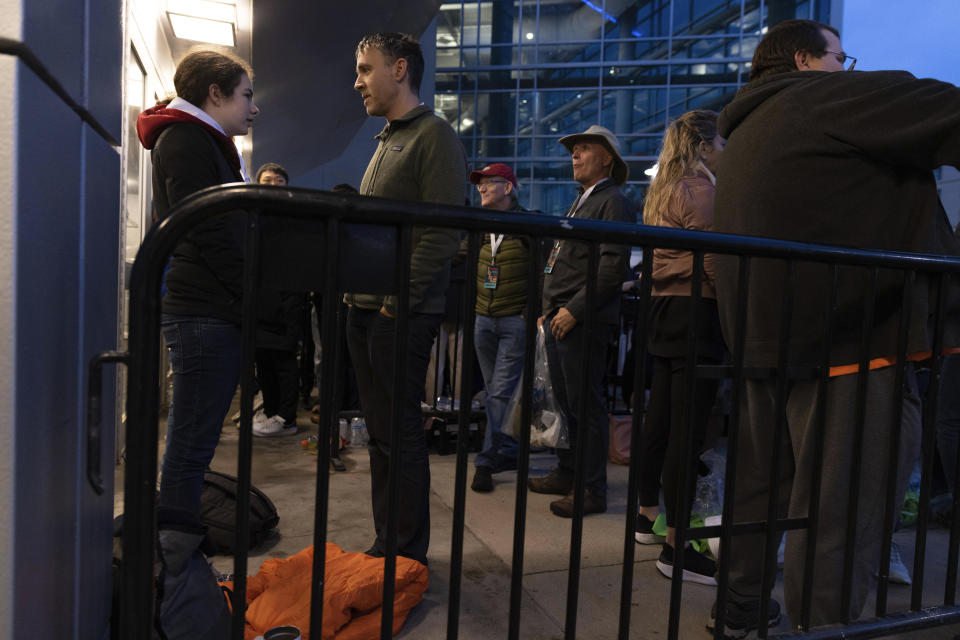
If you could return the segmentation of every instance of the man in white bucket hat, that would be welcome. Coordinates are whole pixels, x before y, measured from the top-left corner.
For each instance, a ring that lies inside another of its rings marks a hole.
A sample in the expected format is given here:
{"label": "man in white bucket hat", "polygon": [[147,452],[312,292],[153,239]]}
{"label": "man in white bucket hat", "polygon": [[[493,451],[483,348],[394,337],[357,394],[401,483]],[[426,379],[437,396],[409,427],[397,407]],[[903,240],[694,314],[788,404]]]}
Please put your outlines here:
{"label": "man in white bucket hat", "polygon": [[[606,512],[606,460],[609,436],[606,413],[602,401],[602,381],[606,365],[606,351],[619,318],[619,292],[627,271],[629,247],[605,243],[600,245],[594,309],[586,309],[586,293],[588,278],[589,244],[558,239],[554,244],[545,265],[540,324],[545,324],[547,349],[550,354],[552,386],[566,406],[570,427],[570,449],[557,449],[558,465],[548,476],[528,480],[531,491],[565,496],[550,505],[551,511],[559,517],[572,517],[575,452],[577,438],[585,438],[584,477],[585,481],[584,514]],[[570,151],[574,178],[580,184],[578,197],[567,213],[568,217],[636,223],[635,207],[619,190],[629,175],[628,167],[620,155],[620,145],[613,132],[594,124],[583,133],[565,136],[558,141]],[[594,313],[593,334],[586,336],[583,328],[587,313]],[[577,424],[584,401],[587,409],[587,424]],[[580,392],[583,375],[588,377],[589,390],[585,396]],[[584,346],[590,353],[589,369],[583,366]]]}

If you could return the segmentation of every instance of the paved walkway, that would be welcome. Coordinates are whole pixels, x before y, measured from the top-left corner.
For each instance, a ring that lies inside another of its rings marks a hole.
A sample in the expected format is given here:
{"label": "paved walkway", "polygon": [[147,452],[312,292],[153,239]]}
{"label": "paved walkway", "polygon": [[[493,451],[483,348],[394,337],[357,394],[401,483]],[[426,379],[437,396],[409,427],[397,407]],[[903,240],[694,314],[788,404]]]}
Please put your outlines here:
{"label": "paved walkway", "polygon": [[[473,640],[507,638],[516,474],[511,472],[495,475],[496,491],[480,495],[467,489],[466,524],[458,637]],[[529,493],[523,573],[523,593],[520,637],[526,640],[545,640],[563,638],[571,523],[549,513],[550,496]],[[610,496],[607,513],[585,518],[577,624],[577,638],[616,638],[618,625],[621,570],[625,530],[627,467],[609,465]],[[289,556],[312,543],[313,511],[317,456],[302,451],[299,443],[305,432],[297,436],[254,441],[253,482],[275,502],[280,514],[279,533],[251,554],[249,574],[255,573],[263,559]],[[398,638],[446,639],[456,456],[432,455],[431,460],[432,484],[431,509],[430,586],[421,604],[412,612]],[[372,541],[372,522],[370,513],[368,460],[365,450],[344,450],[347,472],[331,472],[328,539],[348,551],[364,551]],[[654,567],[660,547],[636,545],[630,638],[665,638],[670,584]],[[705,627],[716,588],[684,583],[679,638],[710,638]],[[925,606],[942,604],[948,531],[935,528],[929,536]],[[238,437],[236,428],[227,426],[212,467],[235,474]],[[890,610],[908,609],[910,588],[893,585],[890,590]],[[896,534],[909,567],[913,557],[913,531]],[[540,454],[531,457],[532,474],[545,473],[552,465],[552,456]],[[924,632],[923,638],[956,638],[960,628],[953,627]],[[233,571],[231,558],[217,558],[215,564],[221,571]],[[300,425],[310,425],[305,413],[301,414]],[[467,483],[472,477],[472,463],[467,470]],[[774,596],[781,597],[779,580]],[[788,631],[785,621],[777,631]],[[922,637],[915,634],[894,637]]]}

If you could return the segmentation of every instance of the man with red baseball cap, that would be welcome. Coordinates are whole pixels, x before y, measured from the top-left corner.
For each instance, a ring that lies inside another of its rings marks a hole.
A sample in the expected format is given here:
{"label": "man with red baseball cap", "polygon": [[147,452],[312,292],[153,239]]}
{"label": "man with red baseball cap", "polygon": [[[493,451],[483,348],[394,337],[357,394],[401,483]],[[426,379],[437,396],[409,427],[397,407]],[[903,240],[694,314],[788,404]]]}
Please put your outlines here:
{"label": "man with red baseball cap", "polygon": [[[516,469],[517,441],[501,431],[507,405],[519,381],[522,370],[525,339],[525,324],[522,314],[526,304],[527,292],[526,274],[529,252],[526,239],[504,234],[490,233],[484,235],[478,259],[475,337],[475,347],[485,386],[486,429],[483,450],[475,458],[476,472],[470,488],[478,492],[488,492],[494,489],[492,473]],[[471,172],[469,178],[479,191],[482,207],[504,211],[523,211],[517,200],[517,180],[511,168],[504,163],[495,163]]]}
{"label": "man with red baseball cap", "polygon": [[476,185],[481,197],[481,207],[503,210],[517,208],[517,199],[516,195],[517,181],[513,171],[508,165],[501,163],[493,163],[481,169],[472,171],[469,177],[470,182]]}

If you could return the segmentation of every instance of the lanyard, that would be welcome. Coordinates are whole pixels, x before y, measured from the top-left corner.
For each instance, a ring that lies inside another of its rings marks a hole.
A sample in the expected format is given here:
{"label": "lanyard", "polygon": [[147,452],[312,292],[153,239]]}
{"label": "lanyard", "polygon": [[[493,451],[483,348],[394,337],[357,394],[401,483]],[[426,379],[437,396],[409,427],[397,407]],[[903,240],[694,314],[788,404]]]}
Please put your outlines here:
{"label": "lanyard", "polygon": [[490,233],[491,255],[491,260],[494,261],[497,252],[503,240],[504,234],[497,235],[493,233]]}

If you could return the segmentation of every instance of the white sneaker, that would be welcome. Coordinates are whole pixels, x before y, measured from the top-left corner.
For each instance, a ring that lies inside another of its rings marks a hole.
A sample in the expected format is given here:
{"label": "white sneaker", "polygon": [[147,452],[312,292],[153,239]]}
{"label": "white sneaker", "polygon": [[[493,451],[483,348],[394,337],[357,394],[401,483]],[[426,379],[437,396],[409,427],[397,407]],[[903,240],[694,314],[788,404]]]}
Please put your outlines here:
{"label": "white sneaker", "polygon": [[261,429],[263,428],[269,419],[266,415],[261,406],[261,408],[256,411],[255,412],[252,418],[252,424],[255,429],[259,427]]}
{"label": "white sneaker", "polygon": [[259,425],[254,423],[253,430],[253,435],[260,437],[274,437],[279,436],[292,435],[297,432],[297,428],[295,424],[288,425],[279,415],[275,415],[266,420],[266,422]]}
{"label": "white sneaker", "polygon": [[891,542],[891,546],[889,572],[889,581],[892,583],[908,585],[912,585],[912,579],[907,568],[903,563],[899,547],[896,542]]}

